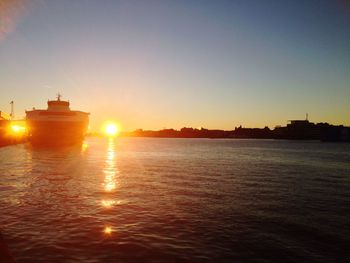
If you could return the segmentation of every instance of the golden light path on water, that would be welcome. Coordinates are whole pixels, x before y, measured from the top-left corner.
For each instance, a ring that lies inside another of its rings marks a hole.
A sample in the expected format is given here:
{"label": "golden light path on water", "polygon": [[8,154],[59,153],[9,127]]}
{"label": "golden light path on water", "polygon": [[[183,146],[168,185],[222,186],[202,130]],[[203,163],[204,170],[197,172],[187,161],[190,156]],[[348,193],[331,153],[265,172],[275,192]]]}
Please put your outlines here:
{"label": "golden light path on water", "polygon": [[[113,193],[116,189],[118,185],[117,178],[119,172],[116,165],[116,155],[115,142],[115,138],[111,137],[108,142],[107,152],[106,157],[105,163],[105,167],[103,171],[104,175],[104,182],[102,186],[105,193]],[[116,203],[120,203],[110,198],[107,199],[103,199],[101,200],[101,204],[104,208],[109,209],[111,209]],[[112,226],[108,225],[106,225],[103,230],[104,234],[109,235],[111,235],[113,231]]]}
{"label": "golden light path on water", "polygon": [[108,144],[105,169],[103,170],[105,177],[103,187],[104,185],[104,191],[107,192],[112,192],[116,187],[117,182],[116,181],[116,176],[118,172],[115,165],[115,154],[116,156],[115,150],[115,146],[114,139],[110,137]]}
{"label": "golden light path on water", "polygon": [[85,141],[82,145],[81,150],[82,153],[85,153],[87,150],[89,146]]}

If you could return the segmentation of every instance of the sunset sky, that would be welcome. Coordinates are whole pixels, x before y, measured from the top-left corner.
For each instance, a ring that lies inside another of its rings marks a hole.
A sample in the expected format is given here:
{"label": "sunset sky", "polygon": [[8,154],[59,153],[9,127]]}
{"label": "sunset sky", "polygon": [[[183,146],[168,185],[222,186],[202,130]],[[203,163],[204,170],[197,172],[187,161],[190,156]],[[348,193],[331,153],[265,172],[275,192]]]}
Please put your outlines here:
{"label": "sunset sky", "polygon": [[123,130],[193,127],[232,129],[236,126],[257,127],[284,125],[288,119],[303,119],[308,112],[311,121],[350,125],[350,8],[342,1],[311,0],[307,1],[232,0],[222,1],[189,0],[157,1],[145,0],[57,1],[53,0],[13,1],[0,0],[0,110],[10,112],[10,101],[14,100],[16,117],[24,117],[26,108],[46,108],[46,99],[54,99],[58,92],[71,102],[71,108],[91,112],[91,128],[96,130],[106,120],[115,120],[121,124]]}

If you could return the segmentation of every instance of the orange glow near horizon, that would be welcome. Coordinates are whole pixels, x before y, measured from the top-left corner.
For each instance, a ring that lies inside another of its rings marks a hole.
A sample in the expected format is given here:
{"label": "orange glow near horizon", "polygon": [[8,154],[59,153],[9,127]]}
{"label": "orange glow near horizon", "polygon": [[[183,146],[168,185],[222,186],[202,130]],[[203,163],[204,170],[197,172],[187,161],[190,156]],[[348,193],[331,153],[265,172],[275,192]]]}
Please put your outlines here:
{"label": "orange glow near horizon", "polygon": [[12,124],[10,127],[10,129],[12,134],[21,135],[24,133],[25,133],[26,129],[27,128],[23,125],[16,124]]}

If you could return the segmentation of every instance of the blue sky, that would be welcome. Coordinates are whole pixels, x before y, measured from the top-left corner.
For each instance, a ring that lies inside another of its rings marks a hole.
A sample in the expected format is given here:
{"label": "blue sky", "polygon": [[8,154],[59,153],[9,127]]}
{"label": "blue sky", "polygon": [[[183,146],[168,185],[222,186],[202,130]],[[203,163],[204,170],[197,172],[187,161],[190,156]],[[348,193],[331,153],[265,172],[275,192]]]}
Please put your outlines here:
{"label": "blue sky", "polygon": [[17,117],[24,116],[25,109],[46,107],[46,100],[54,97],[58,91],[71,102],[72,108],[91,112],[91,125],[96,130],[104,120],[117,120],[125,130],[144,129],[179,128],[184,126],[232,129],[236,126],[259,127],[283,124],[289,119],[303,118],[308,111],[311,121],[350,125],[350,9],[340,1],[189,1],[131,1],[51,1],[45,0],[17,1],[14,7],[0,7],[0,19],[6,17],[11,24],[8,29],[0,31],[0,83],[1,90],[0,109],[9,111],[9,102],[14,99]]}

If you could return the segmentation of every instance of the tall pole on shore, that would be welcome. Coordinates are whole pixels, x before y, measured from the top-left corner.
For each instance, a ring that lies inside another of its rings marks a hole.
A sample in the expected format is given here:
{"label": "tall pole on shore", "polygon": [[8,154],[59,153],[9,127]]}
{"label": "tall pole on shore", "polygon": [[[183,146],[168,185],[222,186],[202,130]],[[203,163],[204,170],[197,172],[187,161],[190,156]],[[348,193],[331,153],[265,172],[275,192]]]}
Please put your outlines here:
{"label": "tall pole on shore", "polygon": [[10,102],[11,106],[11,115],[10,113],[11,120],[13,120],[15,116],[14,115],[14,101],[12,101]]}

